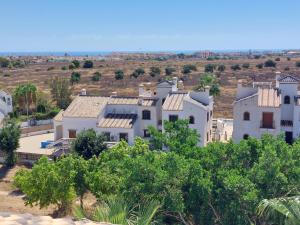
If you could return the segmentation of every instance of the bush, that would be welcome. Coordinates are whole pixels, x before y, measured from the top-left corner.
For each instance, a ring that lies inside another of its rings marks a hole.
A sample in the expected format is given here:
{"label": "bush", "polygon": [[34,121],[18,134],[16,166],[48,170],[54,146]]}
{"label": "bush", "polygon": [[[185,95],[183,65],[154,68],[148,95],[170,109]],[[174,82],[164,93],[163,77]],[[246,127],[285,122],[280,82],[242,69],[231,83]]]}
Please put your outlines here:
{"label": "bush", "polygon": [[246,69],[247,69],[251,66],[250,65],[249,63],[246,63],[242,64],[242,67]]}
{"label": "bush", "polygon": [[276,61],[280,61],[280,58],[279,57],[274,60]]}
{"label": "bush", "polygon": [[69,69],[72,70],[76,68],[74,64],[73,63],[69,65]]}
{"label": "bush", "polygon": [[73,86],[74,83],[78,83],[80,80],[81,74],[78,72],[72,72],[71,76],[70,81]]}
{"label": "bush", "polygon": [[[93,61],[90,60],[86,60],[84,63],[83,68],[93,68]],[[76,66],[75,65],[75,67],[76,67]]]}
{"label": "bush", "polygon": [[0,67],[5,68],[9,66],[10,61],[7,59],[3,57],[0,57]]}
{"label": "bush", "polygon": [[262,69],[263,68],[263,64],[261,63],[259,64],[258,64],[255,66],[259,69]]}
{"label": "bush", "polygon": [[232,65],[231,68],[231,69],[235,71],[240,70],[241,70],[241,68],[239,64],[234,64],[236,65]]}
{"label": "bush", "polygon": [[285,67],[284,69],[285,71],[289,71],[291,69],[289,67]]}
{"label": "bush", "polygon": [[172,75],[176,70],[176,69],[172,67],[169,67],[165,68],[165,74],[168,76]]}
{"label": "bush", "polygon": [[264,64],[265,67],[276,67],[276,63],[272,60],[267,60]]}
{"label": "bush", "polygon": [[50,109],[52,110],[46,113],[39,112],[34,114],[31,118],[34,119],[38,120],[42,120],[53,119],[60,111],[60,109],[56,108],[52,108],[54,109]]}
{"label": "bush", "polygon": [[290,61],[292,59],[289,57],[287,57],[287,61]]}
{"label": "bush", "polygon": [[68,69],[67,66],[63,66],[62,68],[61,66],[61,70],[67,70]]}
{"label": "bush", "polygon": [[296,67],[300,67],[300,61],[297,61],[295,64]]}
{"label": "bush", "polygon": [[75,68],[79,68],[80,66],[80,62],[77,60],[73,60],[72,63],[75,67]]}
{"label": "bush", "polygon": [[220,72],[221,72],[225,71],[226,67],[224,64],[222,64],[218,66],[217,70]]}
{"label": "bush", "polygon": [[92,81],[99,81],[102,75],[101,73],[97,72],[95,72],[92,77]]}
{"label": "bush", "polygon": [[134,70],[134,72],[129,76],[137,78],[141,75],[145,74],[145,72],[143,68],[138,68]]}
{"label": "bush", "polygon": [[211,64],[207,64],[206,66],[205,64],[205,72],[208,73],[213,73],[215,68],[215,65]]}
{"label": "bush", "polygon": [[122,70],[116,70],[115,73],[115,79],[118,80],[122,80],[124,77],[124,71]]}
{"label": "bush", "polygon": [[190,71],[197,71],[197,67],[196,66],[191,64],[186,64],[188,65],[184,65],[182,71],[183,74],[188,74],[192,72]]}
{"label": "bush", "polygon": [[161,71],[159,67],[152,67],[151,66],[149,75],[152,77],[159,76],[161,72]]}

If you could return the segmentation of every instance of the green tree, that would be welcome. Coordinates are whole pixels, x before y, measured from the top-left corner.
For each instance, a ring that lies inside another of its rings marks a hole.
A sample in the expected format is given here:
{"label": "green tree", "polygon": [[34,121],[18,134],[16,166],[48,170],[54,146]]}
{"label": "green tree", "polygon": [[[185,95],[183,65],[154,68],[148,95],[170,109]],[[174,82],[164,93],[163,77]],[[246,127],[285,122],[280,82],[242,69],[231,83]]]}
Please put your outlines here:
{"label": "green tree", "polygon": [[295,64],[296,67],[300,67],[300,61],[297,61]]}
{"label": "green tree", "polygon": [[14,178],[14,184],[26,195],[25,204],[30,206],[39,205],[41,209],[52,205],[56,205],[59,213],[63,216],[70,213],[72,205],[76,197],[76,193],[82,194],[84,191],[84,179],[81,177],[86,174],[85,167],[86,161],[80,158],[76,158],[71,156],[63,158],[55,162],[50,161],[44,156],[33,166],[32,170],[23,169],[17,172]]}
{"label": "green tree", "polygon": [[208,73],[213,73],[215,68],[215,65],[213,64],[209,64],[205,65],[205,72]]}
{"label": "green tree", "polygon": [[36,103],[36,95],[37,89],[35,85],[30,83],[26,83],[28,84],[22,84],[17,86],[14,93],[15,97],[16,98],[20,108],[21,108],[24,110],[25,107],[27,117],[28,117],[30,108],[31,105]]}
{"label": "green tree", "polygon": [[278,198],[267,200],[269,199],[263,199],[265,200],[261,201],[257,209],[257,213],[259,217],[263,218],[266,222],[274,224],[283,225],[299,225],[300,223],[300,203],[299,196],[295,197]]}
{"label": "green tree", "polygon": [[220,94],[220,90],[219,83],[215,75],[207,73],[204,73],[199,79],[198,85],[194,88],[194,90],[199,91],[204,91],[206,86],[209,86],[210,88],[210,95],[217,96]]}
{"label": "green tree", "polygon": [[122,80],[124,77],[124,71],[122,70],[116,70],[115,73],[115,79],[118,80]]}
{"label": "green tree", "polygon": [[232,65],[231,68],[231,69],[235,71],[240,70],[241,70],[241,68],[239,64],[234,64],[236,65]]}
{"label": "green tree", "polygon": [[72,85],[75,83],[79,83],[81,76],[82,75],[78,72],[72,72],[71,76],[70,81]]}
{"label": "green tree", "polygon": [[71,63],[76,67],[74,68],[79,68],[80,66],[80,61],[78,60],[73,60]]}
{"label": "green tree", "polygon": [[276,67],[276,63],[272,60],[270,59],[266,61],[265,60],[264,66],[267,67]]}
{"label": "green tree", "polygon": [[171,67],[169,67],[169,66],[165,68],[165,74],[168,76],[172,75],[176,70],[175,68]]}
{"label": "green tree", "polygon": [[243,63],[242,66],[245,70],[246,69],[250,68],[250,64],[248,63]]}
{"label": "green tree", "polygon": [[159,76],[161,73],[161,71],[159,67],[150,67],[150,71],[149,75],[152,77]]}
{"label": "green tree", "polygon": [[71,89],[69,80],[67,79],[56,76],[51,82],[50,85],[52,98],[55,102],[58,108],[59,107],[61,109],[66,109],[69,105],[71,103],[71,99],[72,89]]}
{"label": "green tree", "polygon": [[93,68],[93,61],[89,60],[85,60],[87,61],[84,61],[83,68]]}
{"label": "green tree", "polygon": [[100,79],[102,76],[103,75],[99,72],[95,72],[92,77],[92,79],[91,77],[92,81],[96,81],[95,82],[100,80]]}
{"label": "green tree", "polygon": [[72,62],[69,66],[70,71],[71,70],[74,70],[76,67]]}
{"label": "green tree", "polygon": [[259,69],[262,69],[264,65],[261,63],[259,64],[258,64],[255,66]]}
{"label": "green tree", "polygon": [[138,68],[136,69],[135,69],[131,75],[131,77],[138,78],[140,76],[145,74],[145,72],[143,68]]}
{"label": "green tree", "polygon": [[5,156],[5,166],[10,167],[14,166],[17,160],[16,155],[16,150],[19,146],[19,141],[21,134],[21,133],[20,129],[18,125],[12,121],[8,121],[2,129],[0,129],[0,150],[4,152]]}
{"label": "green tree", "polygon": [[100,153],[107,149],[107,145],[104,143],[106,139],[105,139],[104,135],[100,134],[96,134],[95,130],[91,129],[87,129],[89,130],[84,130],[79,133],[76,138],[73,142],[72,144],[72,148],[73,152],[74,152],[85,159],[89,159],[93,157],[94,156],[99,156]]}
{"label": "green tree", "polygon": [[219,72],[224,72],[226,68],[226,66],[224,64],[220,64],[217,69]]}
{"label": "green tree", "polygon": [[182,71],[183,74],[188,74],[192,72],[193,71],[197,71],[197,67],[196,66],[191,64],[186,64],[188,65],[184,65]]}

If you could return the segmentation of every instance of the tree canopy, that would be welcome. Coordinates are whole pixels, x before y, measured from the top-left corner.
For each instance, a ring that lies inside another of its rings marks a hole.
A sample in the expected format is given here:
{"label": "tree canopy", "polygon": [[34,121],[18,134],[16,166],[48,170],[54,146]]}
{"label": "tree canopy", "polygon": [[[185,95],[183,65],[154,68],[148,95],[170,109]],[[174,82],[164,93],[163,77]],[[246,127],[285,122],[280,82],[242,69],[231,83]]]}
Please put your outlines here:
{"label": "tree canopy", "polygon": [[208,86],[210,87],[210,94],[214,96],[216,96],[220,94],[220,89],[218,80],[216,76],[212,74],[206,73],[201,76],[200,76],[198,84],[195,88],[196,91],[204,91],[205,87]]}
{"label": "tree canopy", "polygon": [[55,102],[57,106],[61,109],[66,109],[69,105],[71,103],[71,99],[72,89],[71,89],[69,80],[64,78],[60,78],[56,76],[51,82],[50,85],[52,98]]}

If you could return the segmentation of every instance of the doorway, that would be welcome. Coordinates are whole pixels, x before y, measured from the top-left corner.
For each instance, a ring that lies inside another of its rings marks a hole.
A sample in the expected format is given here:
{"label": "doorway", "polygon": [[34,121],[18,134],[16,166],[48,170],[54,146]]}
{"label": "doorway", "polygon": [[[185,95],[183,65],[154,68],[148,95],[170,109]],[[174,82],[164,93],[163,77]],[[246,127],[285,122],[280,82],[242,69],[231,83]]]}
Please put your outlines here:
{"label": "doorway", "polygon": [[289,131],[285,132],[285,140],[288,144],[292,144],[293,140],[293,132],[287,132]]}

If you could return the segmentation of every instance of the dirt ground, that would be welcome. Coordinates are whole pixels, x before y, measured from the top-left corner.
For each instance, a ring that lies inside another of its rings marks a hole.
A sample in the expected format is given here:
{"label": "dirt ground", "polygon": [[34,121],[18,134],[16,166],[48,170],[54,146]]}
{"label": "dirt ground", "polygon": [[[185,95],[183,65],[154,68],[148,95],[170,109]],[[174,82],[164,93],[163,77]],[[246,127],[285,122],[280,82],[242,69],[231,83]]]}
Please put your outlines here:
{"label": "dirt ground", "polygon": [[[242,79],[244,83],[250,83],[253,81],[273,81],[275,76],[275,71],[280,71],[284,73],[288,73],[300,77],[300,68],[295,66],[295,62],[300,60],[299,58],[292,58],[289,62],[286,57],[281,57],[280,61],[276,61],[277,65],[276,68],[268,68],[258,69],[256,65],[264,62],[269,59],[275,61],[275,57],[265,57],[267,58],[254,59],[220,60],[209,61],[202,59],[170,60],[164,61],[146,60],[148,61],[136,60],[102,61],[95,61],[93,69],[76,69],[81,75],[81,81],[77,84],[73,86],[73,90],[74,94],[78,94],[81,89],[85,88],[89,94],[99,94],[109,96],[113,91],[117,91],[118,95],[136,95],[138,90],[138,84],[142,82],[151,82],[154,86],[156,82],[165,77],[165,68],[169,66],[176,68],[176,72],[170,76],[177,76],[184,80],[185,89],[189,90],[196,86],[200,77],[204,72],[204,68],[206,64],[213,64],[217,65],[224,64],[226,68],[225,72],[215,74],[219,77],[221,88],[221,95],[215,98],[215,117],[232,117],[232,104],[234,100],[235,93],[238,79]],[[56,76],[69,78],[73,70],[62,70],[61,68],[70,64],[69,62],[43,62],[41,63],[31,64],[19,69],[0,69],[0,87],[12,92],[17,85],[22,83],[31,82],[38,86],[39,89],[49,93],[49,84],[52,78]],[[197,70],[188,75],[182,75],[182,66],[186,64],[193,64],[197,66]],[[161,70],[161,75],[153,78],[148,74],[151,66],[158,66]],[[138,78],[133,78],[129,75],[139,67],[144,68],[146,73]],[[115,81],[114,73],[118,69],[122,69],[125,74],[125,79]],[[243,68],[238,71],[233,71],[230,67],[235,64],[239,64],[241,68],[243,63],[249,63],[251,67],[247,69]],[[96,82],[91,80],[94,72],[100,72],[102,75],[101,80]],[[54,67],[54,69],[49,70],[50,67]],[[285,71],[288,66],[289,71]]]}

